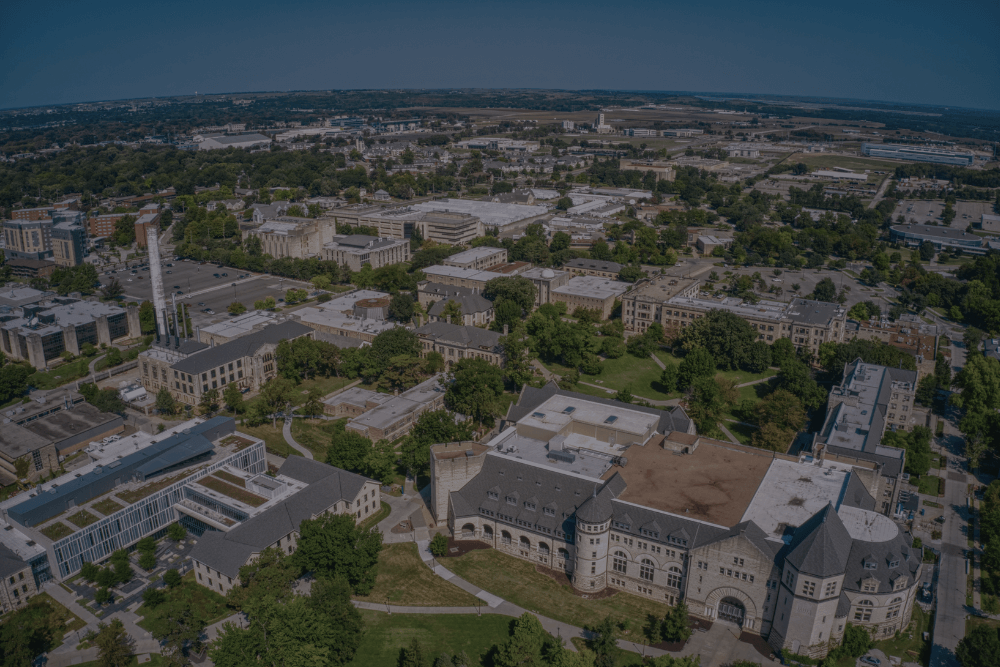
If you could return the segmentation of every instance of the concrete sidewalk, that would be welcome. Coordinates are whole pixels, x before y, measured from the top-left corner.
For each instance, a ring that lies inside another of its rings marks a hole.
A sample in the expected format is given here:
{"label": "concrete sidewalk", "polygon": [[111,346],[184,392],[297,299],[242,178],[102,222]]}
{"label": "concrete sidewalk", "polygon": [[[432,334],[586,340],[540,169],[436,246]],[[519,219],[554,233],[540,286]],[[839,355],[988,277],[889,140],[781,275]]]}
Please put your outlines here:
{"label": "concrete sidewalk", "polygon": [[307,459],[314,459],[313,453],[305,447],[295,441],[292,435],[291,429],[292,419],[285,419],[283,427],[283,436],[287,444],[300,453]]}

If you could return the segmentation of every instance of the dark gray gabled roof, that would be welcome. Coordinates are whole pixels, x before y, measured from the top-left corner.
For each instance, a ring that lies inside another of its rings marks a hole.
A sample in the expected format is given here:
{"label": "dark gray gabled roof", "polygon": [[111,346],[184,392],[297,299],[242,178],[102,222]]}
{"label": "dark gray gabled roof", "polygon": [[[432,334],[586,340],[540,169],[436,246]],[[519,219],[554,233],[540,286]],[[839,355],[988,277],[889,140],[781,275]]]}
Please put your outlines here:
{"label": "dark gray gabled roof", "polygon": [[313,329],[303,324],[293,321],[287,321],[273,324],[223,344],[192,355],[172,365],[173,370],[192,374],[196,374],[213,369],[235,360],[253,356],[260,347],[267,344],[277,345],[282,340],[289,340],[313,333]]}
{"label": "dark gray gabled roof", "polygon": [[767,539],[767,534],[755,523],[749,520],[740,523],[725,531],[699,542],[697,546],[702,547],[714,542],[718,542],[736,537],[744,537],[754,545],[766,558],[774,560],[783,547],[782,543]]}
{"label": "dark gray gabled roof", "polygon": [[446,306],[449,301],[455,301],[461,306],[461,310],[463,315],[473,314],[487,311],[493,308],[493,303],[479,294],[456,294],[445,297],[434,303],[427,314],[437,317],[441,317]]}
{"label": "dark gray gabled roof", "polygon": [[793,535],[787,559],[799,572],[819,577],[828,577],[837,575],[845,572],[853,540],[831,503],[825,507],[796,529]]}
{"label": "dark gray gabled roof", "polygon": [[842,500],[842,504],[848,506],[871,511],[875,511],[875,501],[859,476],[853,471],[849,473],[848,482]]}
{"label": "dark gray gabled roof", "polygon": [[[674,540],[683,540],[679,545],[693,548],[714,542],[727,533],[729,529],[704,522],[616,499],[613,504],[615,512],[614,519],[614,529],[619,532],[629,534],[662,544],[679,544]],[[652,524],[658,527],[658,531],[643,533],[643,529],[649,531]]]}
{"label": "dark gray gabled roof", "polygon": [[313,518],[340,501],[354,499],[369,479],[320,462],[295,456],[288,458],[279,470],[279,474],[307,484],[305,488],[223,534],[210,531],[205,533],[192,552],[192,558],[231,577],[238,577],[238,571],[253,553],[257,553],[298,529],[302,521]]}
{"label": "dark gray gabled roof", "polygon": [[24,561],[13,551],[4,545],[0,544],[0,577],[8,577],[28,567],[28,564]]}
{"label": "dark gray gabled roof", "polygon": [[[540,389],[525,385],[517,403],[510,406],[506,418],[510,422],[515,422],[535,411],[538,407],[553,396],[558,395],[579,398],[580,400],[610,406],[626,406],[619,401],[560,389],[553,380]],[[660,420],[657,427],[657,433],[666,434],[674,431],[687,432],[691,422],[681,406],[676,406],[661,410],[656,408],[633,405],[627,405],[628,409],[644,413],[658,416]]]}
{"label": "dark gray gabled roof", "polygon": [[619,273],[624,265],[611,261],[604,261],[580,258],[576,258],[568,261],[563,264],[563,268],[569,269],[592,270]]}
{"label": "dark gray gabled roof", "polygon": [[463,326],[440,321],[430,323],[413,331],[418,337],[441,341],[470,348],[486,349],[492,351],[499,351],[499,340],[502,334],[473,326]]}
{"label": "dark gray gabled roof", "polygon": [[[922,559],[922,550],[913,548],[911,536],[901,530],[892,539],[882,542],[854,541],[847,558],[843,589],[860,592],[860,584],[862,580],[871,578],[878,581],[878,593],[883,594],[892,592],[894,582],[898,576],[907,576],[909,586],[919,575]],[[874,569],[865,568],[865,560],[871,560],[875,565]],[[896,567],[891,567],[889,563],[896,563]]]}

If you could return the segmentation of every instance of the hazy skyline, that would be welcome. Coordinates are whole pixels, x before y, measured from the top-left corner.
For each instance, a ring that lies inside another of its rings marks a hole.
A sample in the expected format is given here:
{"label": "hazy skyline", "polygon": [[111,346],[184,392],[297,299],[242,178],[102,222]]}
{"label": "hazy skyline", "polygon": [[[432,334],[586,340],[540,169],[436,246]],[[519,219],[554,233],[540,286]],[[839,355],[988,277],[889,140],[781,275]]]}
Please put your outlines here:
{"label": "hazy skyline", "polygon": [[865,3],[850,1],[821,8],[788,2],[741,3],[729,0],[698,3],[484,2],[382,3],[378,5],[292,1],[278,5],[261,1],[157,4],[114,1],[80,4],[17,1],[7,3],[0,31],[0,108],[203,93],[370,88],[527,88],[702,91],[815,96],[1000,109],[1000,50],[994,33],[1000,22],[1000,3]]}

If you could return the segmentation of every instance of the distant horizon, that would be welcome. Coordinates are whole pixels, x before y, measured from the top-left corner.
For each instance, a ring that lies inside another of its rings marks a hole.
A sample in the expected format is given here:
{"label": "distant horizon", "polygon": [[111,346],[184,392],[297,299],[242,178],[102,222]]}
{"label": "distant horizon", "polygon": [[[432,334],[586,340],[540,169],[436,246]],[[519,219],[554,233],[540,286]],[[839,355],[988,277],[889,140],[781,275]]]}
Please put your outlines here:
{"label": "distant horizon", "polygon": [[0,109],[16,109],[79,103],[71,100],[121,100],[168,97],[213,91],[397,90],[467,88],[471,82],[481,89],[638,90],[754,90],[753,94],[868,100],[985,110],[1000,110],[1000,45],[994,31],[1000,23],[1000,3],[972,3],[958,7],[922,0],[901,5],[845,0],[836,6],[773,0],[750,4],[731,0],[708,0],[695,4],[666,0],[623,0],[612,5],[598,0],[507,0],[479,3],[439,0],[418,4],[388,0],[374,9],[358,3],[288,0],[280,6],[258,0],[175,1],[164,4],[103,0],[93,3],[66,3],[53,0],[8,0],[0,33]]}
{"label": "distant horizon", "polygon": [[[148,100],[162,100],[186,97],[210,97],[240,95],[265,95],[328,94],[332,92],[368,92],[389,91],[405,93],[459,91],[526,91],[572,93],[576,94],[597,93],[707,97],[720,97],[720,102],[747,98],[748,102],[765,104],[770,100],[788,99],[814,104],[851,102],[908,107],[924,107],[936,109],[980,111],[1000,113],[1000,108],[967,106],[920,102],[908,102],[897,100],[783,93],[762,93],[750,92],[634,89],[630,88],[615,89],[609,88],[579,88],[575,89],[517,86],[487,87],[481,86],[448,86],[437,88],[406,88],[392,87],[295,89],[291,90],[238,90],[222,92],[198,92],[58,102],[16,107],[0,107],[0,112],[16,111],[50,107],[71,106],[85,104],[101,104]],[[872,109],[877,112],[892,113],[891,110]]]}

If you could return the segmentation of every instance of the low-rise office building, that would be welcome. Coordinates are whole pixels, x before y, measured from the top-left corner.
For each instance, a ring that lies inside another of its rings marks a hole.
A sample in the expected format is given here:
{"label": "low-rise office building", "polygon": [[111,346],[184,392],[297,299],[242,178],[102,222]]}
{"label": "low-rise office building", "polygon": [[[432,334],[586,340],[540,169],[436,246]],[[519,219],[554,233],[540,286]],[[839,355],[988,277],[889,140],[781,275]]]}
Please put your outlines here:
{"label": "low-rise office building", "polygon": [[[352,515],[356,523],[363,521],[381,508],[380,482],[320,462],[298,457],[289,457],[273,478],[238,470],[228,469],[223,479],[225,483],[238,489],[237,483],[267,501],[260,511],[254,512],[241,521],[223,529],[205,531],[190,555],[197,583],[222,595],[240,584],[239,569],[253,562],[269,547],[290,555],[296,550],[301,522],[332,514]],[[209,510],[226,516],[242,510],[242,504],[231,498],[220,498],[215,494],[215,507]],[[209,489],[218,486],[216,481]]]}
{"label": "low-rise office building", "polygon": [[1000,250],[1000,242],[994,240],[981,237],[973,233],[942,226],[901,224],[890,226],[890,232],[891,240],[910,247],[918,247],[925,242],[930,242],[938,250],[959,250],[973,254],[984,254],[991,249]]}
{"label": "low-rise office building", "polygon": [[421,356],[426,357],[429,352],[438,352],[443,356],[447,368],[464,358],[476,358],[483,359],[496,366],[502,366],[504,361],[503,350],[499,340],[503,334],[475,326],[464,326],[438,321],[424,325],[414,330],[421,343]]}
{"label": "low-rise office building", "polygon": [[20,258],[12,258],[7,257],[7,265],[11,270],[12,277],[21,278],[26,278],[47,277],[51,276],[57,265],[52,260],[44,260]]}
{"label": "low-rise office building", "polygon": [[510,231],[523,228],[532,223],[538,221],[549,212],[546,206],[531,206],[509,203],[497,203],[489,201],[460,199],[445,199],[417,203],[411,207],[416,210],[431,213],[458,214],[471,216],[481,221],[484,227],[501,231]]}
{"label": "low-rise office building", "polygon": [[[464,326],[479,326],[484,327],[494,320],[495,312],[493,302],[483,297],[477,292],[470,294],[455,294],[436,301],[427,311],[431,322],[448,321],[454,324],[460,324]],[[461,322],[446,319],[444,312],[449,303],[456,303],[461,310]]]}
{"label": "low-rise office building", "polygon": [[401,393],[348,421],[346,428],[369,438],[373,443],[382,440],[394,440],[408,434],[420,416],[424,412],[443,409],[445,389],[441,383],[442,375],[437,375]]}
{"label": "low-rise office building", "polygon": [[593,276],[601,278],[613,279],[617,279],[618,275],[623,267],[620,263],[609,261],[596,260],[580,258],[576,258],[564,263],[562,268],[569,271],[575,275],[582,276]]}
{"label": "low-rise office building", "polygon": [[358,387],[353,387],[322,400],[324,407],[324,414],[335,417],[356,417],[368,411],[385,404],[395,397],[391,394],[382,393]]}
{"label": "low-rise office building", "polygon": [[21,476],[33,482],[59,469],[61,460],[86,446],[90,442],[121,433],[125,427],[121,416],[103,412],[86,402],[72,403],[67,396],[64,404],[59,404],[60,408],[19,424],[15,420],[22,415],[15,414],[4,419],[5,423],[0,430],[0,482],[6,485],[17,480],[17,460],[23,458],[27,460],[27,473]]}
{"label": "low-rise office building", "polygon": [[564,285],[553,289],[550,294],[550,302],[563,302],[567,304],[567,312],[571,314],[578,308],[584,308],[598,311],[601,315],[601,319],[608,319],[614,309],[615,301],[631,288],[631,284],[612,279],[603,278],[592,275],[575,276]]}
{"label": "low-rise office building", "polygon": [[490,280],[506,275],[500,272],[467,268],[461,268],[453,266],[435,265],[423,268],[423,272],[431,282],[442,285],[474,289],[481,291]]}
{"label": "low-rise office building", "polygon": [[567,285],[573,276],[571,272],[560,270],[555,270],[547,268],[535,267],[519,275],[533,282],[536,289],[536,306],[540,306],[552,301],[552,293],[556,289]]}
{"label": "low-rise office building", "polygon": [[866,142],[862,144],[861,154],[872,157],[878,157],[902,160],[966,166],[972,166],[975,161],[975,155],[970,151],[953,150],[928,146],[897,144],[875,144]]}
{"label": "low-rise office building", "polygon": [[356,339],[362,343],[371,343],[378,334],[401,325],[388,319],[391,294],[369,290],[357,290],[340,296],[318,306],[299,309],[293,315],[294,319],[315,330],[318,338],[342,347],[338,340]]}
{"label": "low-rise office building", "polygon": [[486,270],[498,265],[506,264],[508,255],[506,248],[498,248],[487,246],[483,246],[469,249],[450,256],[442,261],[442,265],[475,270]]}
{"label": "low-rise office building", "polygon": [[196,406],[200,403],[202,395],[212,390],[221,394],[228,384],[234,383],[242,390],[257,391],[269,380],[277,375],[276,348],[280,342],[305,336],[314,338],[314,331],[300,322],[284,321],[263,328],[221,345],[213,346],[187,339],[180,345],[153,345],[139,356],[141,371],[140,378],[147,392],[153,394],[165,386],[176,400],[186,405]]}
{"label": "low-rise office building", "polygon": [[711,255],[716,248],[727,248],[732,244],[733,238],[722,238],[712,235],[698,235],[696,241],[695,246],[699,253],[706,255]]}
{"label": "low-rise office building", "polygon": [[797,349],[804,347],[819,355],[819,345],[825,342],[843,342],[846,326],[846,310],[837,304],[795,298],[790,303],[762,300],[754,305],[732,297],[719,299],[699,297],[700,281],[661,275],[650,280],[642,280],[622,298],[622,313],[626,330],[642,333],[656,321],[666,330],[676,332],[713,310],[724,310],[735,314],[750,324],[757,331],[759,340],[770,343],[779,338],[789,338]]}
{"label": "low-rise office building", "polygon": [[0,289],[0,306],[5,306],[12,309],[16,309],[26,306],[49,300],[57,296],[55,292],[39,290],[29,287],[23,284],[13,283]]}
{"label": "low-rise office building", "polygon": [[43,369],[56,360],[66,351],[78,356],[82,345],[88,343],[97,346],[125,338],[138,338],[141,334],[137,304],[122,308],[113,304],[59,297],[49,301],[23,306],[15,318],[0,323],[0,346],[5,354],[14,359],[26,359],[36,368]]}
{"label": "low-rise office building", "polygon": [[385,266],[410,261],[410,242],[405,239],[381,238],[364,235],[335,235],[331,241],[323,246],[323,259],[347,266],[353,271],[360,271],[365,264],[369,264],[373,270]]}

